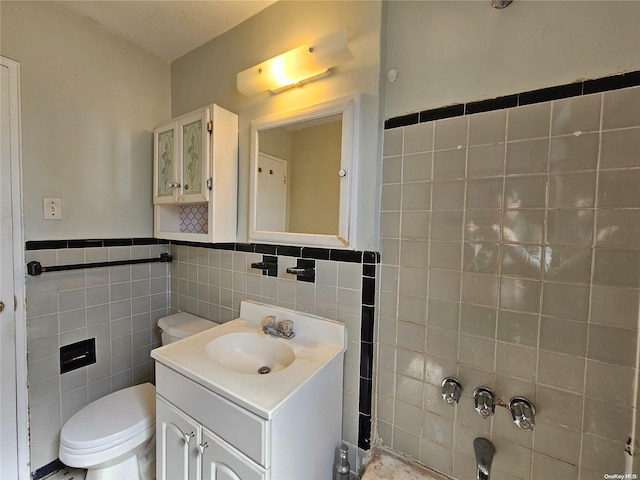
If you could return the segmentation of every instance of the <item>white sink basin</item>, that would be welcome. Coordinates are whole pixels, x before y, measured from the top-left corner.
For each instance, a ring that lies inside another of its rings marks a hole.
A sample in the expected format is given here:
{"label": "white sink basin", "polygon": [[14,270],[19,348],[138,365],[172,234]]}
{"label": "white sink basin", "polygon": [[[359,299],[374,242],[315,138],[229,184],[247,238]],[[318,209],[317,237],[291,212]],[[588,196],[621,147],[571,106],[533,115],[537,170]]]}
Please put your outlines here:
{"label": "white sink basin", "polygon": [[[336,366],[341,373],[346,342],[345,325],[325,318],[246,300],[242,300],[239,317],[203,332],[153,350],[150,356],[160,363],[211,391],[265,419],[271,419],[292,395],[306,385],[324,378],[321,373]],[[293,320],[295,335],[292,339],[275,338],[264,334],[262,328],[263,320],[272,314],[279,320]],[[269,367],[271,373],[265,375],[257,372],[262,367]]]}
{"label": "white sink basin", "polygon": [[205,347],[205,354],[217,364],[227,369],[244,374],[265,374],[282,370],[288,367],[295,359],[295,355],[293,349],[282,341],[259,333],[243,332],[239,333],[230,333],[211,340]]}

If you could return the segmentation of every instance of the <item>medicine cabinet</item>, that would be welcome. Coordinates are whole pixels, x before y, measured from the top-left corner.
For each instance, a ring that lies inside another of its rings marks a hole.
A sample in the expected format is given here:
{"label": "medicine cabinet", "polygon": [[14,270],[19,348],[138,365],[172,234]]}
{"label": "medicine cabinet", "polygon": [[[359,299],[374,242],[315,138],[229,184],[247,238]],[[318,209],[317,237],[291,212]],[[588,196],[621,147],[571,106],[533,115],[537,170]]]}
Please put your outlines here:
{"label": "medicine cabinet", "polygon": [[153,178],[154,234],[156,238],[202,242],[234,242],[236,238],[237,210],[238,116],[214,104],[181,116],[154,129],[154,171]]}
{"label": "medicine cabinet", "polygon": [[291,244],[346,249],[353,249],[355,244],[357,169],[357,139],[360,98],[358,94],[251,121],[249,242]]}

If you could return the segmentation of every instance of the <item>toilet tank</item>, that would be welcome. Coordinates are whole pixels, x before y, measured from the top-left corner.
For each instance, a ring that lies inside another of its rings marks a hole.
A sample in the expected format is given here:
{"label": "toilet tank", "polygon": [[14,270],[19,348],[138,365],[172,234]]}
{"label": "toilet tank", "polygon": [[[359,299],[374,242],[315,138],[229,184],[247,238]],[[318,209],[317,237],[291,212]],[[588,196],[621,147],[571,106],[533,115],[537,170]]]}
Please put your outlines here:
{"label": "toilet tank", "polygon": [[163,317],[158,320],[158,326],[161,331],[161,336],[162,346],[201,332],[219,325],[218,323],[184,312],[178,312],[178,313]]}

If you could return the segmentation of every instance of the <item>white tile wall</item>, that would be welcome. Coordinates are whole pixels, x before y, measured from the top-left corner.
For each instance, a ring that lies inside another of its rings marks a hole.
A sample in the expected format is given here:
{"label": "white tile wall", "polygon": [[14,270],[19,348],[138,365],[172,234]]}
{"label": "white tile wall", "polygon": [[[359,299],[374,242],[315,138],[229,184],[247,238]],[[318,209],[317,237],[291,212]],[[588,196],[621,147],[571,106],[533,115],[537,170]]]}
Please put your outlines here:
{"label": "white tile wall", "polygon": [[[169,303],[169,273],[167,264],[159,263],[44,273],[40,277],[27,277],[27,338],[30,424],[31,470],[35,471],[58,458],[59,434],[64,422],[85,405],[111,392],[136,384],[153,380],[153,367],[149,352],[161,342],[156,328],[157,318],[167,314]],[[27,261],[38,260],[44,266],[52,265],[154,257],[168,251],[168,246],[145,246],[27,251]],[[61,375],[59,365],[59,347],[88,338],[96,338],[96,363]]]}
{"label": "white tile wall", "polygon": [[[589,479],[625,472],[625,443],[631,434],[633,416],[638,414],[634,386],[638,380],[637,353],[640,281],[640,86],[609,92],[385,130],[382,196],[382,237],[375,428],[384,445],[457,479],[476,478],[472,439],[481,435],[492,439],[497,449],[492,479]],[[538,411],[535,433],[519,431],[503,407],[489,420],[482,420],[473,409],[472,391],[481,384],[492,388],[503,401],[520,394],[533,400]],[[440,381],[446,376],[457,376],[464,385],[463,398],[456,408],[447,407],[440,398]],[[521,224],[514,236],[506,230],[515,216]],[[528,258],[528,264],[517,263],[517,258]]]}

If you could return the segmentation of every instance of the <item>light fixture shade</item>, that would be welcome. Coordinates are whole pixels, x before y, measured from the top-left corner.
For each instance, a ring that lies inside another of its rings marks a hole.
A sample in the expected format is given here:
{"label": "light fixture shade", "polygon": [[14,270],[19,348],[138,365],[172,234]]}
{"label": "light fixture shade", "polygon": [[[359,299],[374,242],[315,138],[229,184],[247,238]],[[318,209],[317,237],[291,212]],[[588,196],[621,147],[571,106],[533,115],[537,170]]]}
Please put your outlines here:
{"label": "light fixture shade", "polygon": [[240,92],[248,96],[267,90],[275,92],[291,87],[302,84],[324,75],[328,74],[330,68],[351,59],[352,55],[347,48],[348,29],[345,28],[325,36],[308,45],[304,45],[267,60],[237,74],[237,87]]}

